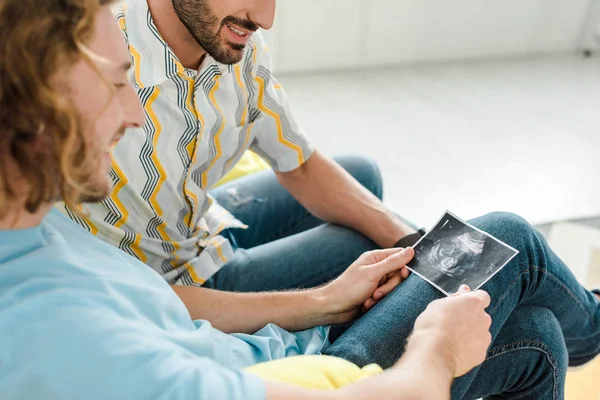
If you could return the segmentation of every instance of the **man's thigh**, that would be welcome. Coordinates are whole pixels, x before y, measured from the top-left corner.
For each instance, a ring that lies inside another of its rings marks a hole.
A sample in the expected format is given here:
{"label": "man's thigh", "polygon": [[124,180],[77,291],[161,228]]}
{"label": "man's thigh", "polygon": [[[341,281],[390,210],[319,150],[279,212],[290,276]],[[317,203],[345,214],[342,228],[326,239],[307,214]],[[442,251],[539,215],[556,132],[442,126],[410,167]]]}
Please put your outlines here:
{"label": "man's thigh", "polygon": [[376,244],[361,234],[348,228],[324,223],[316,228],[246,250],[242,249],[238,250],[232,260],[205,283],[205,287],[226,291],[253,292],[309,288],[318,286],[333,280],[347,269],[361,254],[379,248]]}
{"label": "man's thigh", "polygon": [[[264,171],[228,183],[211,191],[210,194],[225,208],[249,227],[245,230],[236,229],[229,232],[229,238],[236,247],[248,249],[302,232],[307,231],[324,223],[313,216],[284,188],[279,184],[273,171]],[[359,156],[343,156],[334,158],[340,165],[362,185],[381,199],[383,192],[381,174],[375,163],[369,159]]]}

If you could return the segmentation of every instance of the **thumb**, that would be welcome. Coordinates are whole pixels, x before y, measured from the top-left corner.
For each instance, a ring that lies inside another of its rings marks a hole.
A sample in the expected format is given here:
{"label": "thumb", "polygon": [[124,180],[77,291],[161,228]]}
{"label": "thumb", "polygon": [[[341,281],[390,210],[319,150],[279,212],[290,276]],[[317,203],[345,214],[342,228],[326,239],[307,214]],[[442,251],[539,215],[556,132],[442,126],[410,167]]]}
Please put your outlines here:
{"label": "thumb", "polygon": [[453,296],[457,296],[471,292],[471,290],[469,286],[465,284],[464,284],[460,286],[457,292],[453,294]]}
{"label": "thumb", "polygon": [[407,263],[411,261],[414,256],[414,250],[411,248],[406,248],[401,251],[388,257],[382,261],[378,263],[373,265],[374,270],[376,270],[378,275],[382,276],[399,270],[405,267]]}

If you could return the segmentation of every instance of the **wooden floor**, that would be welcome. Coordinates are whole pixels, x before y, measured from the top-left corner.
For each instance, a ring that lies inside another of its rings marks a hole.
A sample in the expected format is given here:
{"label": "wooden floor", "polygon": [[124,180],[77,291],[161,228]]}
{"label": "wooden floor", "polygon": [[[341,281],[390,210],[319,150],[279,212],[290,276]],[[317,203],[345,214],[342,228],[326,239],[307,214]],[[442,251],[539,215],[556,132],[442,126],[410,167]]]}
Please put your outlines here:
{"label": "wooden floor", "polygon": [[566,396],[566,400],[600,400],[600,359],[596,359],[593,363],[580,370],[569,372],[567,377]]}

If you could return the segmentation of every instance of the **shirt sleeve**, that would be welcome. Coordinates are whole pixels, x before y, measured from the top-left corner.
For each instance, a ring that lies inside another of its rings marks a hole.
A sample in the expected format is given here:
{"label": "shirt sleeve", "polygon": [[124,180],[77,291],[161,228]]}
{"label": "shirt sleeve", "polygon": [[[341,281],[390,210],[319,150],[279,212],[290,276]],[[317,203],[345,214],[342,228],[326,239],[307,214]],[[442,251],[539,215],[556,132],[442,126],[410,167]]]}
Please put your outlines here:
{"label": "shirt sleeve", "polygon": [[257,32],[253,35],[252,48],[256,55],[253,67],[255,88],[257,93],[256,102],[253,106],[259,115],[259,119],[255,123],[258,128],[251,146],[252,150],[266,160],[275,171],[286,172],[296,169],[309,159],[314,150],[314,146],[309,139],[293,114],[284,90],[272,74],[272,62],[269,50],[263,39],[261,34]]}
{"label": "shirt sleeve", "polygon": [[9,363],[3,363],[0,355],[0,392],[3,398],[35,399],[39,398],[74,399],[109,399],[228,400],[265,400],[264,380],[243,371],[226,368],[207,357],[200,357],[167,337],[151,324],[140,324],[115,315],[128,310],[119,310],[116,304],[115,312],[86,306],[56,304],[52,298],[40,299],[45,305],[37,304],[35,310],[41,313],[31,320],[31,314],[22,308],[23,314],[20,322],[13,320],[12,338],[0,346],[1,352]]}

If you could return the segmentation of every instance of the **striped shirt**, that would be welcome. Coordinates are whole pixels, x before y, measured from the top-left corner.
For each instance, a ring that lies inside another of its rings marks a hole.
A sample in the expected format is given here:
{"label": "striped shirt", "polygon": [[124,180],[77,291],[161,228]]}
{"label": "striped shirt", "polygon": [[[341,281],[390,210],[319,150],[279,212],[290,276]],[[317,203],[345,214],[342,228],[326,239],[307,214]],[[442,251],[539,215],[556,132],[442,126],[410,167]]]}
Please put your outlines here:
{"label": "striped shirt", "polygon": [[247,228],[244,224],[215,202],[206,192],[235,166],[246,150],[250,149],[265,159],[275,171],[284,172],[296,169],[312,155],[313,146],[292,114],[283,90],[272,75],[270,54],[259,31],[251,37],[243,61],[233,66],[222,65],[207,55],[198,71],[184,68],[157,30],[145,0],[129,0],[116,9],[116,17],[128,44],[134,67],[129,75],[144,108],[146,119],[143,128],[131,130],[112,151],[113,162],[110,174],[113,184],[111,196],[100,204],[82,204],[82,213],[76,213],[64,206],[59,206],[67,215],[100,238],[142,261],[157,271],[170,283],[182,285],[202,284],[223,266],[233,254],[232,245],[219,233],[228,228]]}

